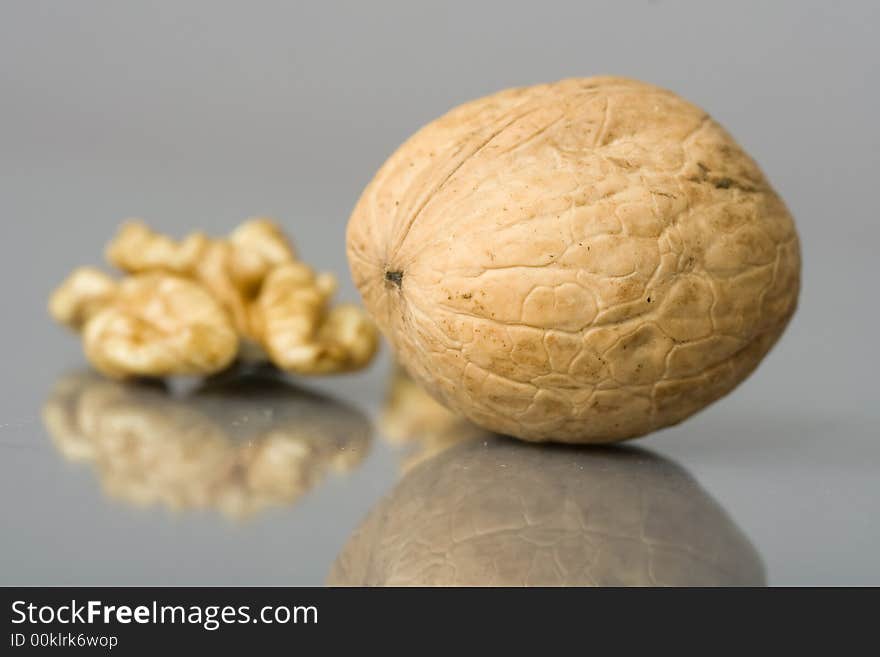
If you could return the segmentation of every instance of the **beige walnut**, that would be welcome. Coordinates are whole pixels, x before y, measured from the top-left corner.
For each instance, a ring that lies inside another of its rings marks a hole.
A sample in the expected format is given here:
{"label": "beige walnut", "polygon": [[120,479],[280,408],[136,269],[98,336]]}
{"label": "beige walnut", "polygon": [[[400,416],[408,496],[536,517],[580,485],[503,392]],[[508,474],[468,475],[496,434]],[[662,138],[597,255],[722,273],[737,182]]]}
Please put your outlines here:
{"label": "beige walnut", "polygon": [[764,569],[756,550],[727,514],[682,468],[645,450],[619,448],[587,451],[567,446],[548,446],[542,449],[487,434],[482,438],[461,443],[418,465],[371,512],[352,536],[335,562],[327,581],[332,586],[754,586],[765,584]]}
{"label": "beige walnut", "polygon": [[799,244],[791,216],[754,161],[707,113],[668,91],[633,80],[601,76],[508,90],[460,106],[417,132],[390,157],[363,192],[348,224],[347,247],[352,274],[366,305],[412,375],[436,397],[483,427],[529,440],[596,443],[630,438],[681,421],[731,390],[750,373],[778,339],[795,309],[799,288]]}

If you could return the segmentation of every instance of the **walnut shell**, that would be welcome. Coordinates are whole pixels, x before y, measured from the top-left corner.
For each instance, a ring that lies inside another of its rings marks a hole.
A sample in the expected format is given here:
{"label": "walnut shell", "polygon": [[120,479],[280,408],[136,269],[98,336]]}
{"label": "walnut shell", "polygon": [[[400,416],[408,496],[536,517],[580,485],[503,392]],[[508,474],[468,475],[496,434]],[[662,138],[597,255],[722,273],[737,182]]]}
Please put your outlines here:
{"label": "walnut shell", "polygon": [[681,421],[736,387],[755,367],[779,337],[796,307],[800,269],[799,243],[790,214],[755,163],[720,125],[698,108],[666,90],[633,80],[600,77],[508,90],[462,105],[418,131],[389,158],[360,197],[348,224],[347,245],[352,274],[367,307],[411,374],[441,401],[486,428],[528,440],[597,443],[631,438]]}

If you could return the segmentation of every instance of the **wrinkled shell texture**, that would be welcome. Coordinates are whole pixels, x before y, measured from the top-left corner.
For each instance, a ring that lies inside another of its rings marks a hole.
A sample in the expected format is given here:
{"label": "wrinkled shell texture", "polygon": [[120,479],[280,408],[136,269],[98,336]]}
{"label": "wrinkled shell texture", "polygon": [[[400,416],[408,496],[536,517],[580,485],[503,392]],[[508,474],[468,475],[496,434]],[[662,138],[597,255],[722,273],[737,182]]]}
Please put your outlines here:
{"label": "wrinkled shell texture", "polygon": [[533,441],[606,442],[630,438],[680,421],[735,388],[755,367],[780,336],[796,306],[800,267],[799,243],[790,214],[756,164],[721,126],[703,111],[666,90],[632,80],[608,77],[572,80],[504,91],[459,107],[417,132],[388,159],[359,199],[348,226],[348,255],[354,278],[366,304],[409,372],[437,398],[485,428]]}
{"label": "wrinkled shell texture", "polygon": [[369,586],[677,586],[764,585],[764,567],[753,546],[727,515],[688,474],[670,462],[642,450],[619,450],[588,453],[560,447],[539,450],[505,439],[488,438],[460,444],[414,468],[368,516],[339,555],[327,580],[330,585]]}

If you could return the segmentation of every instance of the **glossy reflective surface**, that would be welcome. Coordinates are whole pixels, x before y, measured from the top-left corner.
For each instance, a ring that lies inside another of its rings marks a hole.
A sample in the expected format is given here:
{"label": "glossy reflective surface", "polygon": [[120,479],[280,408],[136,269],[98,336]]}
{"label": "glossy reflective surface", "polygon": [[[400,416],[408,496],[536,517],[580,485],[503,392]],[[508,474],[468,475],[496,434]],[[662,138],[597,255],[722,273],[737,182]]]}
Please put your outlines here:
{"label": "glossy reflective surface", "polygon": [[245,519],[268,508],[290,506],[320,482],[328,472],[346,472],[358,466],[368,453],[372,432],[366,416],[348,405],[296,387],[274,372],[227,374],[221,379],[209,380],[188,393],[177,395],[160,383],[128,384],[109,381],[94,373],[67,375],[58,380],[43,409],[43,421],[58,452],[69,461],[90,464],[105,496],[136,507],[161,506],[173,511],[213,510],[235,520]]}
{"label": "glossy reflective surface", "polygon": [[338,585],[605,586],[758,586],[766,583],[759,554],[717,503],[678,466],[649,452],[628,448],[583,450],[554,446],[540,449],[505,438],[488,436],[460,444],[414,467],[358,529],[334,565],[329,582]]}
{"label": "glossy reflective surface", "polygon": [[[822,448],[815,433],[803,431],[798,449],[785,452],[783,426],[773,435],[740,437],[744,449],[699,436],[699,426],[626,446],[597,449],[531,445],[486,433],[447,412],[383,359],[369,375],[328,381],[363,403],[359,405],[295,382],[270,370],[236,371],[210,380],[168,386],[155,383],[121,384],[83,370],[57,377],[40,408],[40,423],[4,426],[2,509],[7,529],[0,564],[3,583],[198,584],[226,583],[372,585],[761,585],[767,582],[831,582],[869,577],[875,565],[866,553],[860,565],[826,559],[799,566],[802,551],[818,552],[822,546],[795,543],[796,537],[834,524],[820,507],[805,516],[770,476],[786,468],[785,459]],[[793,492],[828,499],[829,494],[813,482]],[[731,420],[722,412],[704,425],[720,427]],[[841,552],[837,537],[827,536],[824,550]],[[869,536],[876,521],[867,515],[862,533]],[[838,507],[855,514],[860,499]],[[825,467],[844,468],[844,456]]]}

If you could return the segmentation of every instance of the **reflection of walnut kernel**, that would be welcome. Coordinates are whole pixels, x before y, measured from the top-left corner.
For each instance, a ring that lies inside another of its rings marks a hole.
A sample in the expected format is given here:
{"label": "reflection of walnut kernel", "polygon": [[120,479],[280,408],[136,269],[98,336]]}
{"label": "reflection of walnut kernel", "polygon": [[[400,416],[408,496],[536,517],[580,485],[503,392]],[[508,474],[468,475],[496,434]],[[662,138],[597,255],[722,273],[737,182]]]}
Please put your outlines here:
{"label": "reflection of walnut kernel", "polygon": [[476,425],[448,409],[432,397],[410,377],[401,365],[397,364],[392,373],[379,421],[384,437],[394,444],[405,444],[409,448],[403,458],[402,469],[408,471],[418,464],[463,441],[481,439],[492,435]]}
{"label": "reflection of walnut kernel", "polygon": [[55,446],[68,460],[92,464],[106,495],[138,506],[163,506],[171,510],[214,509],[231,518],[240,520],[268,508],[292,504],[322,481],[328,471],[347,472],[358,466],[370,447],[370,427],[365,417],[357,410],[335,400],[303,390],[268,372],[242,372],[204,382],[186,395],[174,395],[160,382],[125,384],[109,381],[90,374],[68,375],[57,381],[43,409],[43,420]]}

